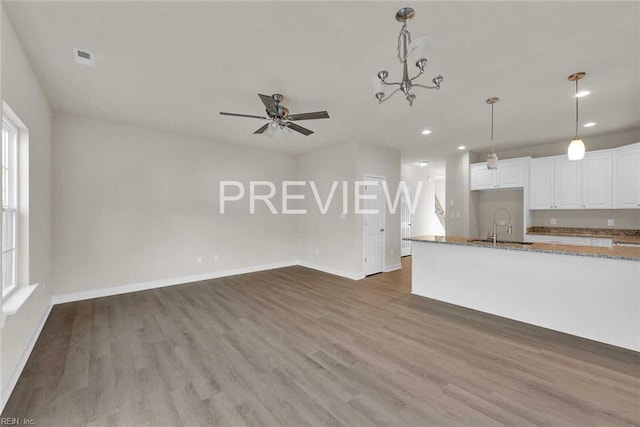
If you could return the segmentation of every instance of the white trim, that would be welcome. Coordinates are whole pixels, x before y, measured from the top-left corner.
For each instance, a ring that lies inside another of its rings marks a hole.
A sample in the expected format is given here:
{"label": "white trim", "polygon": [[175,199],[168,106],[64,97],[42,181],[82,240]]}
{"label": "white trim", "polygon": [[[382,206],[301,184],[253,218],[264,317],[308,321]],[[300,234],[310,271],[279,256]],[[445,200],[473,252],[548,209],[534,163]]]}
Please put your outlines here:
{"label": "white trim", "polygon": [[35,290],[39,284],[35,284],[27,286],[18,286],[7,295],[3,296],[2,307],[2,321],[0,322],[0,326],[3,326],[4,318],[16,314],[22,305],[26,302],[29,297]]}
{"label": "white trim", "polygon": [[[383,232],[382,241],[383,250],[382,253],[382,264],[383,268],[381,272],[384,272],[384,267],[386,263],[386,214],[388,208],[386,204],[386,196],[382,201],[384,207],[381,213],[383,222],[383,228],[385,231]],[[367,251],[367,240],[365,230],[364,219],[364,215],[361,215],[362,221],[361,227],[362,229],[362,246],[363,250],[362,257],[363,277],[366,277],[366,273],[367,269],[365,260]],[[365,172],[363,175],[363,181],[367,181],[367,178],[371,178],[375,180],[380,180],[388,184],[387,177],[383,175],[367,173]],[[377,272],[371,274],[377,274]]]}
{"label": "white trim", "polygon": [[388,266],[384,266],[383,271],[384,273],[402,269],[401,263],[396,263],[398,264],[393,264]]}
{"label": "white trim", "polygon": [[347,272],[329,267],[323,266],[300,260],[297,265],[315,270],[338,276],[346,278],[353,280],[359,280],[364,278],[364,272],[352,273]]}
{"label": "white trim", "polygon": [[183,284],[212,279],[249,273],[274,269],[298,265],[298,261],[285,261],[283,262],[273,263],[241,268],[220,271],[188,276],[184,276],[166,279],[115,286],[85,291],[56,295],[52,296],[52,304],[58,304],[109,296],[152,289]]}
{"label": "white trim", "polygon": [[0,399],[0,412],[2,412],[21,374],[29,358],[37,340],[38,339],[52,308],[52,304],[49,304],[45,310],[38,324],[34,330],[20,360],[15,367],[10,377],[6,383],[2,385],[2,389]]}

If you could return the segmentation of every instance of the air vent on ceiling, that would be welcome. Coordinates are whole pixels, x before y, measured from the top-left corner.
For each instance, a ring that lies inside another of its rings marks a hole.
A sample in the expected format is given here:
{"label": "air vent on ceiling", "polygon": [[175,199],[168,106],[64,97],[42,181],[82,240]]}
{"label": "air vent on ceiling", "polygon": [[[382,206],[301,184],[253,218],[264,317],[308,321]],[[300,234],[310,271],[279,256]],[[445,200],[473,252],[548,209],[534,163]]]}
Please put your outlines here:
{"label": "air vent on ceiling", "polygon": [[79,64],[88,66],[93,67],[95,66],[95,55],[87,50],[79,49],[74,47],[73,49],[74,57],[74,61]]}

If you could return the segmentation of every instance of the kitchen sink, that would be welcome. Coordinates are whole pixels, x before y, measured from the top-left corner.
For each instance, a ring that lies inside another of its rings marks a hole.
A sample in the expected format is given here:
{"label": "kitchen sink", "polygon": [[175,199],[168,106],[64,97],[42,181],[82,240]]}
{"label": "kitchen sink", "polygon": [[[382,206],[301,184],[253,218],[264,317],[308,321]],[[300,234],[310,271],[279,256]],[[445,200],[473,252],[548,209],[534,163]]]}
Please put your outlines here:
{"label": "kitchen sink", "polygon": [[[533,242],[529,242],[511,241],[498,241],[497,244],[500,245],[508,244],[521,245],[529,245],[533,244]],[[481,243],[479,242],[485,243],[489,243],[493,244],[493,240],[491,239],[470,239],[469,242],[476,242]]]}

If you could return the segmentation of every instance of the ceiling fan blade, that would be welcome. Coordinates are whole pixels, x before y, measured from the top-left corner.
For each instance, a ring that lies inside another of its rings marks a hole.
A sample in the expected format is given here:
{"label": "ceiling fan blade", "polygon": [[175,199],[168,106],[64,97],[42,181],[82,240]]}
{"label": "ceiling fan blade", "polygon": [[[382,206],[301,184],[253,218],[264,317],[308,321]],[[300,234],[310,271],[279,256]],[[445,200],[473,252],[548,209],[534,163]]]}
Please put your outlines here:
{"label": "ceiling fan blade", "polygon": [[274,115],[277,115],[277,107],[275,102],[272,96],[262,95],[264,94],[258,94],[258,95],[262,101],[266,108],[268,112]]}
{"label": "ceiling fan blade", "polygon": [[269,126],[270,123],[267,123],[255,131],[254,134],[261,134],[265,132]]}
{"label": "ceiling fan blade", "polygon": [[313,133],[315,133],[314,132],[310,130],[291,122],[286,122],[287,127],[304,135],[307,136]]}
{"label": "ceiling fan blade", "polygon": [[325,119],[330,118],[328,112],[326,111],[317,111],[319,112],[315,112],[296,114],[289,115],[285,118],[288,120],[300,120],[321,119]]}
{"label": "ceiling fan blade", "polygon": [[219,113],[222,115],[233,116],[251,118],[264,119],[268,119],[266,117],[262,116],[251,115],[235,113],[221,112]]}

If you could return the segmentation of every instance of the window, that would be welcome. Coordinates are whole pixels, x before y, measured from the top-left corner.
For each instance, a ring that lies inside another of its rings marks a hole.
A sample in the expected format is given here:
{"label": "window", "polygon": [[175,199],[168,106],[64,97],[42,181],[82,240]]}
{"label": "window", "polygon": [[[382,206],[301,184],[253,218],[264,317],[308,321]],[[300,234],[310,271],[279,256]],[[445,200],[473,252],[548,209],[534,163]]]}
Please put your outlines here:
{"label": "window", "polygon": [[3,115],[2,120],[2,232],[2,296],[6,295],[17,286],[17,249],[16,245],[18,229],[17,225],[18,219],[18,129],[8,118]]}

